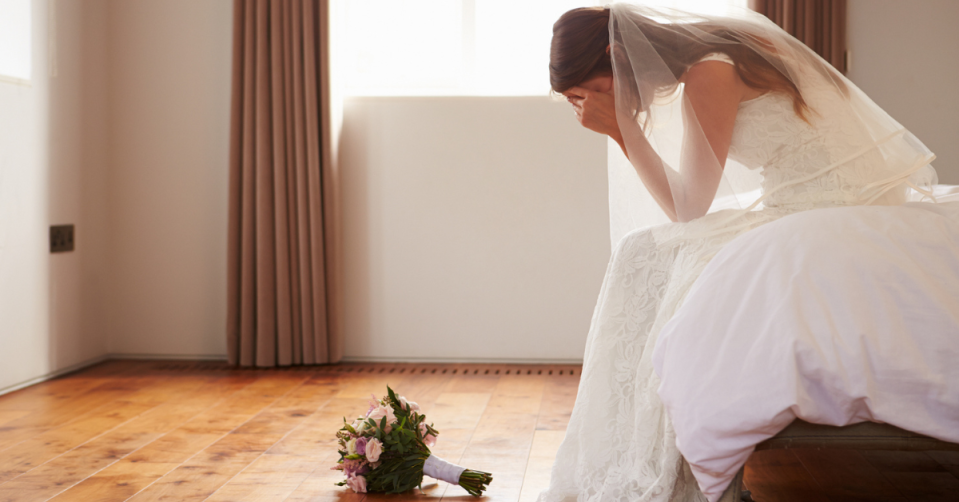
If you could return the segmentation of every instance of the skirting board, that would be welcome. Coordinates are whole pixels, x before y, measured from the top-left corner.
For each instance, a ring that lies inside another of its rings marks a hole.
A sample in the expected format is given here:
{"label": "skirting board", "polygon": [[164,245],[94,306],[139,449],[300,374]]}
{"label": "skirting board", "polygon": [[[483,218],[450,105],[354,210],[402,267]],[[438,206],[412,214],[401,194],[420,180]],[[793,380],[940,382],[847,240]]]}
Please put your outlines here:
{"label": "skirting board", "polygon": [[107,354],[65,367],[60,369],[22,382],[10,385],[0,389],[0,396],[80,370],[108,360],[181,360],[186,361],[209,360],[214,360],[218,361],[227,359],[226,355],[221,354],[213,355],[180,355],[158,354]]}
{"label": "skirting board", "polygon": [[[80,370],[108,360],[159,360],[182,361],[222,361],[227,359],[226,355],[220,354],[201,355],[191,354],[144,354],[116,353],[100,356],[0,389],[0,396]],[[366,357],[344,357],[342,363],[428,363],[439,364],[448,363],[497,364],[582,364],[582,359],[527,359],[495,358],[388,358]]]}
{"label": "skirting board", "polygon": [[107,356],[107,359],[118,360],[171,360],[194,361],[223,361],[227,360],[227,354],[209,354],[205,355],[189,354],[159,354],[137,353],[112,353]]}
{"label": "skirting board", "polygon": [[60,376],[80,370],[107,360],[110,356],[104,355],[75,364],[71,365],[49,373],[18,383],[0,389],[0,396],[36,384],[59,377]]}

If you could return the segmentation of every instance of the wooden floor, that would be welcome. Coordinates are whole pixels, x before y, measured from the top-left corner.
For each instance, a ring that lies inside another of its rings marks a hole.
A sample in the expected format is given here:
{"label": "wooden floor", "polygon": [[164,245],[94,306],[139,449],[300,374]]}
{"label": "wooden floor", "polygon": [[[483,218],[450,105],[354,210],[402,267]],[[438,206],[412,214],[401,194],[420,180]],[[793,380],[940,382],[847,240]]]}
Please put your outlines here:
{"label": "wooden floor", "polygon": [[[472,500],[462,489],[441,482],[426,486],[424,491],[400,496],[360,496],[333,485],[341,476],[330,468],[337,458],[333,435],[344,419],[366,411],[370,392],[381,394],[387,384],[419,403],[441,434],[434,453],[465,466],[495,473],[486,501],[532,501],[548,482],[550,465],[562,438],[575,398],[580,369],[575,366],[433,365],[372,364],[285,370],[233,370],[220,363],[184,363],[115,361],[0,397],[0,501],[162,501],[339,501],[433,499]],[[787,450],[756,453],[747,466],[746,484],[757,502],[792,501],[959,501],[959,455],[954,454]]]}

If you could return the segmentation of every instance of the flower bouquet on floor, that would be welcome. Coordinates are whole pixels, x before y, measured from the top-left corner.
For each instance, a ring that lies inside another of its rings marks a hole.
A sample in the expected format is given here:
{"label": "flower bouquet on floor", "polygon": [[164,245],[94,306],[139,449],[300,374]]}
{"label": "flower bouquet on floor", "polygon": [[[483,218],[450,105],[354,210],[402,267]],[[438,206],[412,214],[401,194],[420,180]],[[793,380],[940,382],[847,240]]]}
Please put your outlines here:
{"label": "flower bouquet on floor", "polygon": [[465,488],[471,495],[480,496],[492,480],[490,473],[466,469],[443,460],[431,454],[429,447],[434,445],[439,432],[429,424],[416,403],[395,394],[393,390],[387,387],[387,396],[379,400],[374,395],[368,412],[351,423],[344,418],[344,425],[336,434],[339,441],[340,458],[334,469],[343,471],[346,480],[336,484],[340,486],[346,485],[357,493],[401,493],[422,485],[423,474]]}

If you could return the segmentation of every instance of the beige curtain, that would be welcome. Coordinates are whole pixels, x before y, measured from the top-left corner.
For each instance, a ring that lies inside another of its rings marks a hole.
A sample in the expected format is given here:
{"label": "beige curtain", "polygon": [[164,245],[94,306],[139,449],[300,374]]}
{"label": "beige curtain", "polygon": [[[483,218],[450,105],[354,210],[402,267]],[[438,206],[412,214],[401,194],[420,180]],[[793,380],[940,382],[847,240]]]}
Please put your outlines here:
{"label": "beige curtain", "polygon": [[233,364],[264,367],[337,362],[342,354],[335,321],[336,175],[331,159],[328,62],[328,0],[235,0],[230,158],[230,207],[228,265],[228,357]]}
{"label": "beige curtain", "polygon": [[847,69],[846,54],[846,20],[847,4],[846,0],[749,0],[750,8],[765,15],[787,32],[803,42],[836,68],[844,73]]}

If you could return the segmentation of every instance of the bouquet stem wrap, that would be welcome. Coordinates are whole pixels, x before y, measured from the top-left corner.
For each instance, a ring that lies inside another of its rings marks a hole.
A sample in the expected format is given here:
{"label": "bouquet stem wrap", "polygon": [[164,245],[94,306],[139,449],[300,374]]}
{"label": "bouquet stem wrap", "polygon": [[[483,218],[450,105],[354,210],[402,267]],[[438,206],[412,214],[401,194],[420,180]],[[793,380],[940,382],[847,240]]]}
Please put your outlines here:
{"label": "bouquet stem wrap", "polygon": [[434,455],[430,455],[425,462],[423,469],[423,474],[448,483],[458,485],[460,481],[460,477],[465,470],[465,468],[446,461]]}

